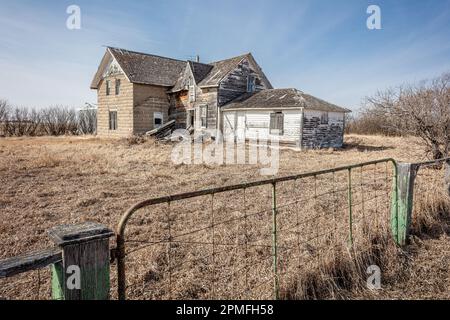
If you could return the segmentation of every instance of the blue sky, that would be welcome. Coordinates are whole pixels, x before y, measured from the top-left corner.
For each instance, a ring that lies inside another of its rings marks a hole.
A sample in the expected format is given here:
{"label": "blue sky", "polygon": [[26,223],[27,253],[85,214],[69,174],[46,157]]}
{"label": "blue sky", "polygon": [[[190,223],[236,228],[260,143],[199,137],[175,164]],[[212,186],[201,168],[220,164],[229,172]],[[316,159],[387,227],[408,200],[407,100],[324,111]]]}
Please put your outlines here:
{"label": "blue sky", "polygon": [[[172,57],[185,60],[198,54],[203,62],[218,60],[251,51],[274,86],[279,88],[294,87],[339,105],[357,110],[363,97],[383,88],[435,76],[450,70],[450,0],[394,0],[386,1],[346,0],[238,1],[192,0],[128,1],[102,0],[94,1],[74,0],[70,1],[0,0],[0,96],[15,104],[26,106],[68,105],[76,107],[96,100],[96,94],[88,88],[107,45]],[[367,30],[367,8],[371,3],[381,7],[382,30]],[[77,4],[81,9],[81,30],[66,29],[67,6]]]}

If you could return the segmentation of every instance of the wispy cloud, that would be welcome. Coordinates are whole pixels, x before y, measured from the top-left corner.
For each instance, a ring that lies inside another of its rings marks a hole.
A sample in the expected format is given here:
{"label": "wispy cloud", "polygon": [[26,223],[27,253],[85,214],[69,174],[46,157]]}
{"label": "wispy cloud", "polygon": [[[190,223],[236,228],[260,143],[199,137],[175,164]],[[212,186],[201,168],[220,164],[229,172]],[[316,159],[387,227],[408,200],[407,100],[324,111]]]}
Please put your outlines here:
{"label": "wispy cloud", "polygon": [[208,1],[196,0],[174,1],[132,1],[102,0],[94,1],[80,0],[74,1],[82,8],[82,30],[72,31],[65,28],[66,8],[72,2],[51,0],[43,2],[25,0],[10,2],[0,0],[0,71],[8,76],[0,77],[0,97],[5,97],[18,104],[40,106],[53,104],[80,105],[87,101],[95,101],[96,95],[88,87],[104,51],[103,45],[111,45],[184,59],[199,53],[203,61],[211,61],[251,51],[276,87],[296,87],[338,104],[356,109],[362,97],[380,88],[439,74],[450,68],[450,0],[428,2],[411,0],[377,1],[382,8],[383,30],[370,32],[365,28],[366,10],[369,1],[351,1],[340,2],[328,0],[285,1],[281,4],[277,1]]}

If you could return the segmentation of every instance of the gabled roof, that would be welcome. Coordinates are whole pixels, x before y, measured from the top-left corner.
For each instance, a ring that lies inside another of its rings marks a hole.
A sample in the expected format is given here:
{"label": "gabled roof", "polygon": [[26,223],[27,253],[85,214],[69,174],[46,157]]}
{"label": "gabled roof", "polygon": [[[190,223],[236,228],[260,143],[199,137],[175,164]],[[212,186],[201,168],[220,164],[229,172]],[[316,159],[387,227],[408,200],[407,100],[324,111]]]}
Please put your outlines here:
{"label": "gabled roof", "polygon": [[180,76],[177,80],[174,86],[171,90],[171,92],[177,92],[186,89],[186,86],[190,77],[193,77],[196,84],[198,85],[203,78],[210,72],[213,67],[212,65],[200,63],[198,62],[188,61],[186,66],[186,70]]}
{"label": "gabled roof", "polygon": [[243,55],[231,58],[210,63],[213,67],[206,77],[199,83],[199,86],[217,86],[222,79],[235,68],[239,65],[239,64],[244,58],[250,55],[249,53]]}
{"label": "gabled roof", "polygon": [[136,52],[115,48],[108,48],[112,55],[117,61],[128,78],[133,83],[149,84],[165,86],[173,86],[186,65],[185,61],[148,54]]}
{"label": "gabled roof", "polygon": [[214,62],[207,64],[190,61],[183,61],[170,58],[112,47],[107,47],[107,51],[97,72],[91,85],[91,89],[97,89],[99,84],[102,79],[105,69],[114,58],[129,81],[133,83],[155,85],[173,87],[172,91],[176,91],[183,90],[186,74],[186,68],[188,65],[194,77],[196,84],[201,87],[211,87],[218,86],[222,80],[246,58],[258,68],[266,84],[271,88],[270,83],[265,76],[250,53],[227,59]]}
{"label": "gabled roof", "polygon": [[196,83],[200,83],[207,75],[213,68],[213,65],[200,63],[198,62],[188,61],[189,65],[191,69]]}
{"label": "gabled roof", "polygon": [[115,59],[130,82],[141,84],[147,84],[172,87],[183,71],[186,65],[185,61],[132,51],[112,47],[108,47],[107,52],[98,71],[92,83],[91,88],[96,89],[102,77],[103,68],[102,67],[103,63],[109,59],[113,58]]}
{"label": "gabled roof", "polygon": [[290,88],[292,89],[268,89],[253,93],[247,93],[239,97],[222,107],[222,110],[262,109],[294,109],[303,108],[313,110],[332,112],[341,112],[346,113],[351,112],[350,110],[343,108],[307,94],[306,94],[299,90]]}

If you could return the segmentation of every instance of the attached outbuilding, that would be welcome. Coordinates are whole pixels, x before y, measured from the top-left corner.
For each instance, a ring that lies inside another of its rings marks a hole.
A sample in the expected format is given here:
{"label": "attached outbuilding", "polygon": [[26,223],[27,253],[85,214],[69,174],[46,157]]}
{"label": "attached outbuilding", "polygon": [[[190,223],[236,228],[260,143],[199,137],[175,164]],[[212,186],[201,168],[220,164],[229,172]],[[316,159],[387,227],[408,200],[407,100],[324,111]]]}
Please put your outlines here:
{"label": "attached outbuilding", "polygon": [[237,137],[239,139],[252,139],[264,137],[268,139],[275,136],[282,143],[294,145],[302,149],[329,148],[341,148],[343,144],[343,139],[345,123],[345,115],[352,111],[327,102],[296,89],[269,89],[245,94],[221,108],[224,135]]}

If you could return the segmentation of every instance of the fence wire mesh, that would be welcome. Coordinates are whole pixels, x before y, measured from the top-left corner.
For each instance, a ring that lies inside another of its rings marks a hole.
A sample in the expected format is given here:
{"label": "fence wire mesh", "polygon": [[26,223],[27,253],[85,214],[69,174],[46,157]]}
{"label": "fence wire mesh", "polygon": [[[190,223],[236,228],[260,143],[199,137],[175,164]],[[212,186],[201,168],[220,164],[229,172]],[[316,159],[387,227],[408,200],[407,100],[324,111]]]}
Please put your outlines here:
{"label": "fence wire mesh", "polygon": [[422,164],[418,169],[414,185],[413,207],[411,229],[411,233],[414,235],[426,233],[431,235],[440,236],[445,230],[442,228],[449,223],[447,216],[450,209],[449,188],[445,178],[448,168],[444,161],[439,161],[435,163]]}
{"label": "fence wire mesh", "polygon": [[4,278],[0,278],[0,300],[14,300],[18,297],[29,300],[51,300],[51,273],[50,268],[45,268],[27,272],[10,277]]}
{"label": "fence wire mesh", "polygon": [[127,224],[125,245],[126,285],[127,299],[250,299],[303,298],[308,295],[308,282],[313,274],[327,275],[324,271],[334,263],[342,263],[353,255],[373,250],[380,238],[389,237],[394,169],[389,159],[370,164],[334,170],[293,179],[193,197],[145,207],[138,210]]}

